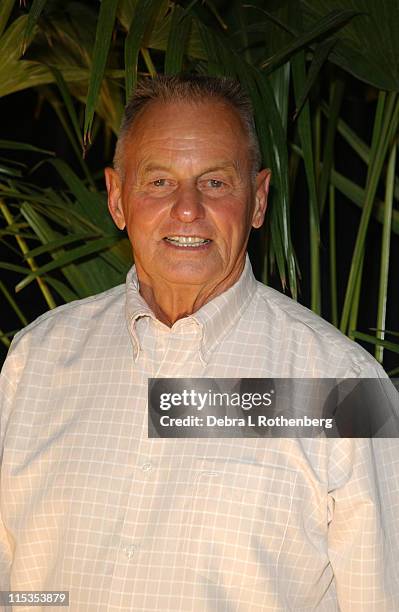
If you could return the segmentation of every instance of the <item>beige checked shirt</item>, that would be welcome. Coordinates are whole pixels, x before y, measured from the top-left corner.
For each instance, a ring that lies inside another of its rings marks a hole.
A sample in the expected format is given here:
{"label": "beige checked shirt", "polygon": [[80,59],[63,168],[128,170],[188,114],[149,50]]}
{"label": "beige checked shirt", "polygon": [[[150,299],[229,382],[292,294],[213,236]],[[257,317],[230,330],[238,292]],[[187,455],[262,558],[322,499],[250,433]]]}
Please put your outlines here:
{"label": "beige checked shirt", "polygon": [[148,439],[147,434],[147,378],[156,377],[385,377],[384,372],[369,354],[305,308],[254,279],[248,258],[240,281],[192,315],[168,328],[156,319],[140,295],[134,268],[128,273],[126,285],[61,307],[40,317],[16,336],[2,372],[1,393],[0,588],[18,590],[69,590],[71,612],[135,611],[189,612],[322,611],[397,612],[399,608],[399,452],[397,439],[253,439]]}

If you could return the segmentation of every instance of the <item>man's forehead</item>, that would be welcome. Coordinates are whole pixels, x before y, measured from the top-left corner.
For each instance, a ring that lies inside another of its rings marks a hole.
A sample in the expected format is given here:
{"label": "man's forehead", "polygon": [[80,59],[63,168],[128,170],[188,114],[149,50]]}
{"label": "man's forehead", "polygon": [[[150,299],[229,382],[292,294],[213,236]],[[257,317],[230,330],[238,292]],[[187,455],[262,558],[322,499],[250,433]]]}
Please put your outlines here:
{"label": "man's forehead", "polygon": [[[202,128],[216,132],[239,136],[242,133],[246,132],[238,111],[229,104],[221,100],[205,99],[197,101],[181,100],[165,102],[157,100],[149,103],[139,112],[133,121],[129,133],[129,137],[141,137],[144,132],[147,138],[148,134],[155,135],[169,129],[177,129],[184,126],[184,138],[187,142],[200,136]],[[183,140],[183,132],[179,135]]]}
{"label": "man's forehead", "polygon": [[221,100],[206,100],[194,103],[186,101],[167,102],[153,101],[139,113],[125,137],[123,147],[125,168],[130,167],[129,172],[140,173],[151,171],[151,169],[176,165],[183,167],[195,166],[195,175],[203,174],[207,169],[222,168],[240,175],[246,174],[246,166],[252,162],[247,132],[237,111]]}

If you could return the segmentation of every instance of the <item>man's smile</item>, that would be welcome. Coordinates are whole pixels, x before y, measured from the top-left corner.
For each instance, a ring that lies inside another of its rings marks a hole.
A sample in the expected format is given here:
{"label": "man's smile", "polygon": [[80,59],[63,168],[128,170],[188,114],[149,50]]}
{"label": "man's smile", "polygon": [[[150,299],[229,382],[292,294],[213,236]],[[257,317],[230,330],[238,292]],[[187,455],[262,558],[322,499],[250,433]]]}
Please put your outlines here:
{"label": "man's smile", "polygon": [[173,236],[165,236],[164,241],[168,244],[180,248],[194,248],[199,249],[197,248],[203,247],[211,242],[211,240],[197,236],[179,236],[175,235]]}

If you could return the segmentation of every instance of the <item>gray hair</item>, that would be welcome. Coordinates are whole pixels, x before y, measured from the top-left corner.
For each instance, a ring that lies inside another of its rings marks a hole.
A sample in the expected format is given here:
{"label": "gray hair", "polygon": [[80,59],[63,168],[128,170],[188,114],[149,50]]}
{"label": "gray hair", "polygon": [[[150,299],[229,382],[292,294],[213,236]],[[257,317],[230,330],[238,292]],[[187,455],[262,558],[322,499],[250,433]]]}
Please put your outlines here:
{"label": "gray hair", "polygon": [[217,77],[194,75],[177,75],[171,76],[159,75],[154,78],[144,78],[139,81],[134,92],[125,108],[113,160],[115,169],[123,175],[124,142],[132,127],[133,123],[140,111],[155,101],[166,103],[178,101],[201,102],[209,100],[216,100],[230,105],[237,113],[248,135],[250,153],[252,160],[252,174],[255,175],[261,168],[261,156],[251,101],[236,79],[225,77]]}

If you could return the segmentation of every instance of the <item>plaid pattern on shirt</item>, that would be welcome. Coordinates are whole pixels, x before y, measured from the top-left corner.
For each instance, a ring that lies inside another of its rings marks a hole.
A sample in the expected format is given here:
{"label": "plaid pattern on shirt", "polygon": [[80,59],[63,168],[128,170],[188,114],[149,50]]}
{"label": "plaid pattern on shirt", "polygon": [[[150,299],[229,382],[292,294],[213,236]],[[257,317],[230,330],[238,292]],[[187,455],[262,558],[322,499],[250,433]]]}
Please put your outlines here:
{"label": "plaid pattern on shirt", "polygon": [[399,448],[398,439],[148,439],[147,434],[147,381],[149,377],[386,377],[385,373],[369,354],[303,306],[255,281],[248,258],[240,281],[191,316],[177,321],[170,329],[157,320],[140,295],[134,267],[124,285],[44,314],[15,337],[2,373],[1,386],[0,590],[70,590],[70,611],[254,612],[258,611],[393,612],[399,609]]}

